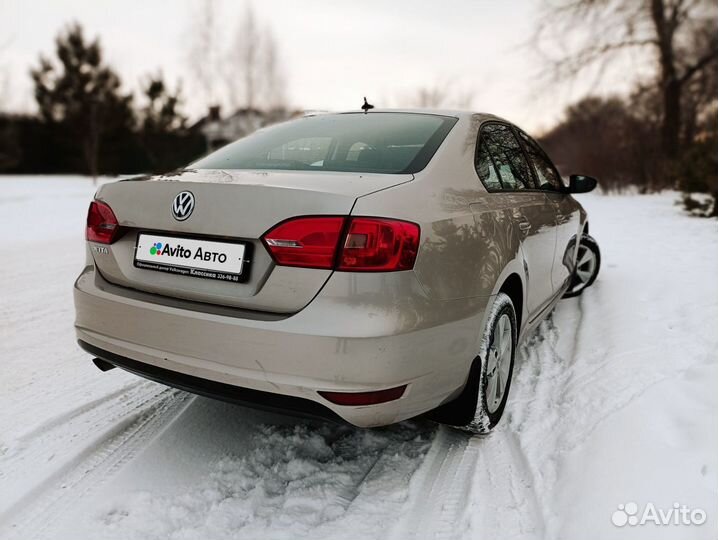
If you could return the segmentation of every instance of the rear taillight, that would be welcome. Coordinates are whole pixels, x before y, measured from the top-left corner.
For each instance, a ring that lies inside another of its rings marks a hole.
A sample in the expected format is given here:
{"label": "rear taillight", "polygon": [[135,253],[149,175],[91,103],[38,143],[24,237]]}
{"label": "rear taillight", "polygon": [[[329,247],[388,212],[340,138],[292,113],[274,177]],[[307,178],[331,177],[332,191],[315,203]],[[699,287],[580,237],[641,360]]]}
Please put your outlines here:
{"label": "rear taillight", "polygon": [[285,266],[331,269],[334,265],[336,251],[344,223],[345,217],[304,217],[283,222],[264,235],[263,240],[277,264]]}
{"label": "rear taillight", "polygon": [[390,271],[409,270],[413,268],[418,249],[420,232],[418,225],[408,222],[386,219],[358,217],[351,219],[338,263],[338,270],[353,271]]}
{"label": "rear taillight", "polygon": [[285,266],[332,269],[343,271],[379,271],[386,272],[412,269],[418,252],[420,233],[419,226],[413,223],[392,219],[367,217],[299,217],[279,224],[261,238],[277,264]]}
{"label": "rear taillight", "polygon": [[119,224],[112,210],[107,204],[97,201],[92,201],[88,211],[86,233],[86,239],[89,241],[106,244],[111,244],[118,236],[120,229]]}

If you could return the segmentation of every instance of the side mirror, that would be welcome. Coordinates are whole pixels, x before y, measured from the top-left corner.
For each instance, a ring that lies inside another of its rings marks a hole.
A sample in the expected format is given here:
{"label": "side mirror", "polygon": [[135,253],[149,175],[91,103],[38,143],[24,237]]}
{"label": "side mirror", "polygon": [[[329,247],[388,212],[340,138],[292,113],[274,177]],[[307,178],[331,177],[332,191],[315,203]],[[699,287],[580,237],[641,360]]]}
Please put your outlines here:
{"label": "side mirror", "polygon": [[569,178],[569,186],[567,189],[567,193],[586,193],[592,191],[597,185],[597,179],[593,177],[582,175],[571,175]]}

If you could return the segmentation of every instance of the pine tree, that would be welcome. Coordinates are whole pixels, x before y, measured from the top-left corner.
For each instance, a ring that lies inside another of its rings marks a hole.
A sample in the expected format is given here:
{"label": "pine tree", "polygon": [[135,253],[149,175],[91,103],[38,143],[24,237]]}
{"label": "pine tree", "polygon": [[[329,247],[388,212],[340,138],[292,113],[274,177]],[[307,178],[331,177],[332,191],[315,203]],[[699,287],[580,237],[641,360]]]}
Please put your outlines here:
{"label": "pine tree", "polygon": [[40,66],[31,71],[35,87],[35,95],[41,117],[57,135],[58,141],[68,151],[68,159],[77,160],[84,171],[95,178],[103,169],[101,158],[110,154],[113,146],[123,146],[131,136],[134,120],[131,106],[132,96],[121,92],[121,81],[117,74],[108,66],[103,63],[101,47],[98,40],[86,41],[82,27],[76,23],[71,25],[56,38],[56,53],[58,61],[53,62],[44,56],[40,56]]}
{"label": "pine tree", "polygon": [[173,94],[169,89],[161,74],[150,77],[143,89],[146,101],[146,105],[140,110],[141,120],[141,138],[143,147],[148,159],[151,170],[155,172],[164,172],[178,167],[186,163],[185,150],[192,137],[186,128],[187,117],[179,111],[182,100],[179,88]]}
{"label": "pine tree", "polygon": [[143,90],[147,100],[147,104],[142,111],[142,123],[143,131],[147,133],[157,133],[162,134],[178,132],[184,130],[187,119],[179,110],[181,99],[179,88],[173,95],[169,90],[161,74],[150,78]]}

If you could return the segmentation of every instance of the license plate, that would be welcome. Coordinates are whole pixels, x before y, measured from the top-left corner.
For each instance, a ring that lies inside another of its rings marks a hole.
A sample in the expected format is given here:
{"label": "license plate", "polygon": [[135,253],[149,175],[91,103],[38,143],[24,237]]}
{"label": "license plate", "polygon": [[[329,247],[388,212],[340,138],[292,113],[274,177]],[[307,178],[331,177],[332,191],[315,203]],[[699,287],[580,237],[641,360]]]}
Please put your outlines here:
{"label": "license plate", "polygon": [[135,250],[134,265],[139,268],[189,276],[235,282],[243,282],[246,274],[245,261],[247,244],[236,242],[224,242],[157,234],[139,233]]}

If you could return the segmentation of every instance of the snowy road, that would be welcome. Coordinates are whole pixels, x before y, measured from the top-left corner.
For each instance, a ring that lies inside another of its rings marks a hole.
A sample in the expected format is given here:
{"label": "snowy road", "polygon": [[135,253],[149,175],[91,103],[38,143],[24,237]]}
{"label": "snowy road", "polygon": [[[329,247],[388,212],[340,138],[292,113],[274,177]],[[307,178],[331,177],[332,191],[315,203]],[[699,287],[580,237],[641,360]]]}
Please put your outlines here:
{"label": "snowy road", "polygon": [[[471,438],[422,420],[370,431],[273,415],[194,396],[114,370],[103,375],[74,344],[71,286],[83,259],[82,233],[86,208],[93,191],[88,180],[72,178],[0,179],[0,519],[0,539],[264,538],[577,539],[715,539],[718,535],[718,232],[717,222],[685,217],[673,203],[675,196],[582,196],[590,215],[591,229],[603,250],[603,267],[598,282],[581,297],[564,301],[521,349],[506,418],[492,436]],[[611,517],[621,503],[670,510],[674,503],[705,511],[708,520],[701,525],[612,525]]]}

